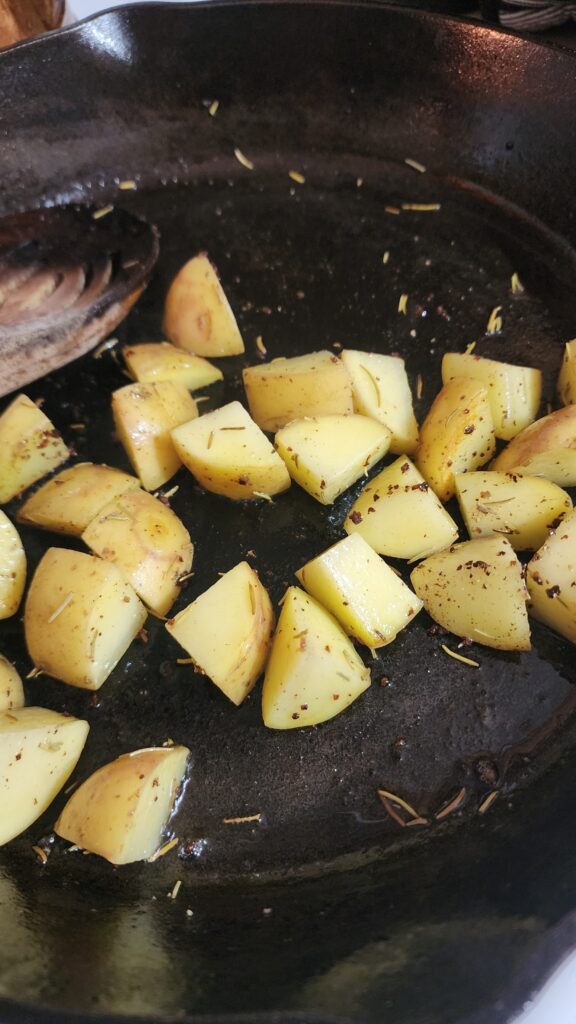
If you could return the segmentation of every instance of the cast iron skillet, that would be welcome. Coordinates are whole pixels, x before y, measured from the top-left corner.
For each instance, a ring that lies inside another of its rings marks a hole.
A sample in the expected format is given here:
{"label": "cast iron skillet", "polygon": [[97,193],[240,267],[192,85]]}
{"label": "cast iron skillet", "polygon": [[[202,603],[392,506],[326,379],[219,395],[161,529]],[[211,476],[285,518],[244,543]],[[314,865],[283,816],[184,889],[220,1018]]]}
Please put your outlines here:
{"label": "cast iron skillet", "polygon": [[[86,1019],[94,1012],[115,1019],[233,1019],[334,1020],[440,1024],[458,1021],[503,1022],[573,943],[576,878],[573,850],[574,648],[535,625],[533,653],[520,656],[477,649],[478,671],[449,660],[424,613],[374,664],[374,686],[347,713],[318,729],[275,735],[260,725],[258,691],[237,711],[209,684],[174,663],[179,653],[152,619],[147,645],[135,645],[96,698],[46,679],[28,681],[27,700],[86,716],[93,727],[76,778],[123,751],[173,738],[192,747],[191,774],[173,826],[179,848],[155,864],[116,869],[50,838],[58,805],[0,856],[0,1013],[5,1021]],[[156,275],[120,333],[131,342],[161,338],[161,303],[169,278],[186,256],[205,248],[216,262],[247,341],[246,359],[226,362],[226,384],[211,390],[205,409],[242,394],[237,379],[242,363],[257,361],[256,336],[262,335],[270,357],[338,344],[401,352],[415,387],[421,374],[420,417],[438,386],[441,352],[477,341],[477,352],[542,366],[550,400],[563,341],[575,334],[575,62],[571,55],[470,24],[368,4],[283,2],[128,8],[7,52],[0,57],[1,212],[54,203],[120,204],[158,224],[162,249]],[[273,504],[237,506],[202,493],[183,472],[173,502],[197,544],[195,574],[178,608],[249,552],[276,601],[298,566],[338,537],[352,494],[325,510],[295,488]],[[111,434],[108,394],[125,381],[118,362],[86,357],[30,387],[81,457],[127,465]],[[378,784],[403,795],[429,817],[462,786],[467,790],[462,811],[425,828],[400,829],[375,799]],[[30,667],[16,621],[2,624],[1,646],[25,675]],[[22,530],[32,568],[53,537]],[[440,202],[437,213],[385,212],[403,202]],[[503,333],[486,337],[486,322],[493,307],[502,306]],[[258,814],[261,822],[226,826],[223,818]],[[494,788],[500,796],[484,817],[477,808]],[[526,285],[522,297],[509,294],[513,271]],[[50,855],[44,868],[31,850],[40,840]],[[233,155],[236,146],[255,164],[250,172]],[[421,175],[403,163],[408,156],[429,168]],[[408,293],[408,316],[397,313],[401,293]],[[120,180],[135,180],[134,192],[118,191]],[[183,883],[176,901],[167,897],[178,878]]]}

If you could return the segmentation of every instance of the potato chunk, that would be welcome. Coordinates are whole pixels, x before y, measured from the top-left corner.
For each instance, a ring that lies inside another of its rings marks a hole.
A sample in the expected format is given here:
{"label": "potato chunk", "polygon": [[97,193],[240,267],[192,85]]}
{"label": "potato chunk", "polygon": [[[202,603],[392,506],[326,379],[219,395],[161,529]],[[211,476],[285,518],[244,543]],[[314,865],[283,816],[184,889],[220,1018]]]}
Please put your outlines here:
{"label": "potato chunk", "polygon": [[352,383],[355,411],[385,424],[391,432],[390,451],[397,454],[414,454],[418,441],[418,427],[412,406],[412,395],[403,359],[393,356],[345,349],[341,354],[341,359],[350,375]]}
{"label": "potato chunk", "polygon": [[529,426],[514,438],[492,463],[491,469],[511,473],[520,473],[526,475],[541,476],[561,486],[576,486],[576,405],[569,405],[538,420]]}
{"label": "potato chunk", "polygon": [[210,678],[234,704],[240,705],[251,690],[263,670],[269,651],[275,620],[269,596],[254,570],[245,562],[241,562],[225,574],[166,625],[168,631],[189,654],[198,668]]}
{"label": "potato chunk", "polygon": [[38,707],[19,707],[0,713],[0,804],[2,811],[0,818],[0,845],[4,844],[28,828],[48,807],[65,784],[77,763],[86,741],[89,729],[88,722]]}
{"label": "potato chunk", "polygon": [[347,634],[371,648],[378,648],[392,642],[400,631],[409,623],[422,607],[422,602],[381,558],[359,534],[352,534],[337,543],[295,573],[307,591],[335,616]]}
{"label": "potato chunk", "polygon": [[91,555],[65,549],[49,548],[41,560],[32,580],[25,605],[24,626],[28,651],[36,667],[70,685],[95,691],[101,686],[126,651],[146,619],[146,610],[116,566]]}
{"label": "potato chunk", "polygon": [[472,471],[487,462],[495,452],[495,436],[487,390],[476,379],[460,377],[449,381],[437,395],[420,431],[420,439],[416,462],[420,471],[442,502],[447,500],[454,495],[454,478],[456,473]]}
{"label": "potato chunk", "polygon": [[366,485],[353,505],[343,525],[346,532],[350,534],[356,533],[362,536],[376,552],[385,556],[409,559],[421,558],[450,546],[458,538],[458,530],[454,521],[409,458],[403,456],[384,469]]}
{"label": "potato chunk", "polygon": [[10,617],[16,613],[20,605],[26,579],[26,558],[24,550],[19,534],[8,517],[0,509],[0,620]]}
{"label": "potato chunk", "polygon": [[193,547],[188,531],[177,515],[161,501],[139,488],[127,493],[104,508],[83,533],[82,538],[93,553],[116,565],[144,603],[158,615],[165,615],[181,592],[178,579],[190,571],[193,558]]}
{"label": "potato chunk", "polygon": [[236,320],[216,272],[206,254],[199,254],[184,265],[173,280],[166,298],[164,313],[164,329],[168,338],[176,345],[200,356],[217,357],[233,356],[244,352],[244,344]]}
{"label": "potato chunk", "polygon": [[324,350],[300,356],[275,359],[267,363],[243,369],[243,379],[250,412],[254,420],[264,431],[276,431],[291,421],[301,417],[351,414],[354,410],[351,380],[342,362],[331,352]]}
{"label": "potato chunk", "polygon": [[513,438],[536,418],[540,404],[542,387],[542,372],[538,369],[514,365],[466,353],[445,353],[442,362],[442,377],[444,385],[457,377],[467,377],[475,379],[486,387],[496,436],[505,440]]}
{"label": "potato chunk", "polygon": [[431,617],[444,628],[458,635],[490,647],[505,650],[530,650],[530,634],[526,606],[528,595],[523,579],[522,566],[506,538],[483,538],[457,544],[447,550],[430,556],[412,571],[411,578],[415,590]]}
{"label": "potato chunk", "polygon": [[197,390],[223,378],[222,371],[200,356],[196,356],[167,342],[127,346],[123,347],[123,355],[130,374],[138,383],[153,383],[164,380],[171,380],[181,384],[191,391]]}
{"label": "potato chunk", "polygon": [[527,568],[526,581],[531,600],[530,614],[572,642],[576,644],[576,511],[572,511],[533,557]]}
{"label": "potato chunk", "polygon": [[273,729],[290,729],[319,724],[335,716],[347,708],[370,684],[370,671],[364,665],[351,642],[331,614],[315,600],[297,587],[289,587],[285,595],[265,676],[262,698],[263,721],[266,726]]}
{"label": "potato chunk", "polygon": [[232,402],[172,431],[173,442],[179,457],[206,490],[237,500],[252,499],[266,495],[270,496],[286,490],[290,485],[290,477],[282,460],[266,437],[239,402]]}
{"label": "potato chunk", "polygon": [[0,416],[0,504],[7,502],[37,481],[66,460],[69,456],[69,452],[60,435],[52,423],[39,407],[24,394],[19,394]]}
{"label": "potato chunk", "polygon": [[18,521],[45,529],[78,537],[104,506],[126,492],[141,487],[138,479],[115,468],[87,462],[74,465],[53,477],[26,500],[17,513]]}
{"label": "potato chunk", "polygon": [[275,444],[278,452],[284,461],[292,478],[319,502],[326,505],[333,503],[337,497],[363,475],[385,455],[389,447],[391,434],[387,427],[367,417],[358,415],[342,416],[333,415],[295,420],[276,433]]}
{"label": "potato chunk", "polygon": [[198,414],[196,403],[183,385],[173,381],[159,381],[155,383],[143,385],[139,384],[128,385],[115,391],[112,396],[112,409],[118,434],[130,460],[144,487],[148,490],[155,490],[168,481],[180,468],[182,464],[175,450],[171,436],[172,429],[195,418]]}
{"label": "potato chunk", "polygon": [[568,494],[558,486],[542,478],[487,471],[456,475],[456,493],[469,535],[472,539],[482,536],[505,535],[515,550],[537,550],[547,538],[551,529],[555,529],[572,508],[572,502]]}
{"label": "potato chunk", "polygon": [[25,702],[23,686],[22,681],[19,674],[15,668],[4,656],[0,655],[0,712],[22,707]]}
{"label": "potato chunk", "polygon": [[190,750],[182,745],[138,750],[121,756],[97,770],[73,793],[55,824],[55,832],[68,841],[117,865],[149,859],[158,848],[184,777]]}
{"label": "potato chunk", "polygon": [[564,355],[558,381],[558,394],[563,405],[572,405],[576,404],[576,338],[566,343]]}

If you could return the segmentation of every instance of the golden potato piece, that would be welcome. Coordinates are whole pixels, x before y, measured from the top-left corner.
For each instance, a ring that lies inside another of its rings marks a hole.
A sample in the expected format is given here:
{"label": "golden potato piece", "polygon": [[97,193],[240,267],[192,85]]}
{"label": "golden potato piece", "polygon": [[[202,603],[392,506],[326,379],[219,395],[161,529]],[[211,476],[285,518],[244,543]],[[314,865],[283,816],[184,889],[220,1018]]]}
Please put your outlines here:
{"label": "golden potato piece", "polygon": [[89,729],[86,721],[38,707],[19,707],[0,713],[0,804],[2,811],[0,818],[0,845],[4,844],[28,828],[48,807],[65,784],[77,763],[86,741]]}
{"label": "golden potato piece", "polygon": [[371,648],[379,648],[393,641],[399,632],[406,627],[422,607],[422,602],[359,534],[352,534],[335,544],[295,573],[306,590],[334,615],[348,635]]}
{"label": "golden potato piece", "polygon": [[482,538],[461,543],[427,558],[412,571],[411,580],[415,590],[431,617],[444,628],[457,635],[487,646],[504,650],[530,650],[530,633],[526,608],[527,592],[523,577],[522,566],[507,538]]}
{"label": "golden potato piece", "polygon": [[315,600],[297,587],[289,587],[285,595],[265,675],[262,698],[263,723],[271,729],[289,729],[315,725],[328,720],[346,709],[370,684],[370,671],[364,665],[351,642],[332,615]]}
{"label": "golden potato piece", "polygon": [[222,371],[201,356],[196,356],[167,342],[141,344],[123,347],[123,355],[128,369],[132,377],[139,383],[153,383],[163,380],[171,380],[181,384],[191,392],[223,379]]}
{"label": "golden potato piece", "polygon": [[514,365],[468,353],[445,353],[442,362],[442,377],[444,385],[457,377],[467,377],[475,379],[486,387],[496,436],[505,440],[513,438],[536,418],[541,401],[542,383],[542,372],[538,369]]}
{"label": "golden potato piece", "polygon": [[269,596],[254,570],[245,562],[241,562],[221,577],[215,584],[205,591],[166,625],[167,630],[189,654],[197,667],[211,679],[234,704],[240,705],[252,688],[263,670],[269,651],[275,620]]}
{"label": "golden potato piece", "polygon": [[286,490],[290,485],[290,477],[282,460],[266,437],[239,402],[232,402],[174,430],[171,436],[178,456],[203,487],[214,493],[223,495],[234,500],[254,499],[264,496],[271,496]]}
{"label": "golden potato piece", "polygon": [[529,426],[514,438],[493,462],[490,468],[502,472],[545,477],[552,482],[564,487],[576,486],[576,406],[569,405],[538,420]]}
{"label": "golden potato piece", "polygon": [[346,349],[341,354],[341,359],[350,375],[353,391],[355,411],[372,418],[386,425],[391,432],[390,451],[397,454],[414,454],[418,441],[418,426],[413,410],[411,390],[405,368],[404,360],[399,357]]}
{"label": "golden potato piece", "polygon": [[25,702],[23,684],[20,676],[15,668],[4,656],[0,655],[0,712],[22,707]]}
{"label": "golden potato piece", "polygon": [[300,356],[274,359],[270,362],[246,368],[243,372],[243,379],[251,416],[264,431],[276,431],[295,419],[303,417],[352,414],[354,410],[351,379],[342,362],[331,352],[324,350]]}
{"label": "golden potato piece", "polygon": [[77,464],[64,470],[53,477],[26,500],[17,513],[18,521],[45,529],[79,537],[103,507],[127,491],[141,487],[138,479],[115,468],[87,462]]}
{"label": "golden potato piece", "polygon": [[244,344],[236,320],[216,272],[206,254],[199,254],[187,262],[178,273],[170,286],[166,299],[164,313],[164,328],[167,338],[176,345],[200,356],[215,357],[233,356],[244,352]]}
{"label": "golden potato piece", "polygon": [[151,492],[167,482],[180,468],[182,464],[175,450],[171,436],[172,429],[195,418],[198,414],[196,403],[183,385],[173,381],[160,381],[150,384],[135,384],[122,387],[112,394],[112,408],[116,429],[129,458],[144,487]]}
{"label": "golden potato piece", "polygon": [[564,355],[558,381],[558,395],[563,405],[571,405],[576,404],[576,338],[566,343]]}
{"label": "golden potato piece", "polygon": [[357,415],[341,416],[333,415],[295,420],[276,433],[275,447],[285,463],[292,478],[319,502],[326,505],[331,503],[382,458],[388,450],[391,434],[387,427],[368,417]]}
{"label": "golden potato piece", "polygon": [[8,517],[0,509],[0,620],[8,618],[15,614],[19,608],[26,580],[26,558],[24,550],[19,534]]}
{"label": "golden potato piece", "polygon": [[555,484],[541,478],[489,471],[459,474],[455,478],[457,497],[470,537],[505,535],[515,550],[537,550],[547,538],[550,530],[556,529],[562,520],[572,508],[572,502],[568,494]]}
{"label": "golden potato piece", "polygon": [[408,457],[403,456],[384,469],[367,484],[354,503],[343,525],[346,532],[359,534],[381,555],[412,560],[425,557],[451,545],[458,538],[458,528],[435,494]]}
{"label": "golden potato piece", "polygon": [[56,834],[69,841],[118,865],[149,859],[158,849],[185,774],[189,750],[184,745],[143,749],[126,754],[96,770],[70,797],[55,825]]}
{"label": "golden potato piece", "polygon": [[541,548],[534,555],[527,568],[526,581],[531,601],[529,613],[572,642],[576,644],[576,511],[572,511],[549,537]]}
{"label": "golden potato piece", "polygon": [[19,394],[0,416],[0,503],[6,503],[68,459],[69,452],[60,435],[52,423],[39,407],[24,394]]}
{"label": "golden potato piece", "polygon": [[146,619],[146,610],[116,566],[91,555],[60,548],[49,548],[41,560],[32,580],[25,605],[24,626],[28,651],[36,667],[70,685],[95,691],[101,686],[124,654]]}
{"label": "golden potato piece", "polygon": [[487,390],[476,379],[460,377],[446,383],[434,400],[433,404],[421,427],[416,463],[419,470],[442,502],[447,500],[454,495],[454,478],[456,473],[472,471],[486,463],[495,452],[495,436]]}

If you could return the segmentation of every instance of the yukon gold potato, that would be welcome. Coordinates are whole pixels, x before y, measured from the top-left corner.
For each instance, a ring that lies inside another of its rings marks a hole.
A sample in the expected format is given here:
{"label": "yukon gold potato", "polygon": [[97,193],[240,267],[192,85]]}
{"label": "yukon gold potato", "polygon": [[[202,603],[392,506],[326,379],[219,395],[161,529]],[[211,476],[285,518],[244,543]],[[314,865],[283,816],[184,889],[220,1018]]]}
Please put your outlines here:
{"label": "yukon gold potato", "polygon": [[138,383],[152,383],[162,380],[170,380],[178,382],[191,391],[207,386],[216,381],[223,379],[222,371],[200,356],[196,356],[167,342],[141,344],[123,347],[123,355],[130,374]]}
{"label": "yukon gold potato", "polygon": [[245,562],[241,562],[225,574],[166,625],[168,631],[188,653],[197,667],[211,679],[234,704],[240,705],[252,688],[263,670],[269,651],[275,620],[269,596],[254,570]]}
{"label": "yukon gold potato", "polygon": [[390,643],[421,609],[422,602],[359,534],[352,534],[337,543],[297,571],[296,575],[306,590],[334,615],[348,635],[374,649]]}
{"label": "yukon gold potato", "polygon": [[487,390],[476,379],[460,377],[446,383],[434,400],[433,404],[420,429],[420,438],[416,462],[419,470],[442,502],[454,496],[454,474],[475,470],[489,460],[495,451],[495,436]]}
{"label": "yukon gold potato", "polygon": [[576,405],[569,405],[538,420],[529,426],[514,438],[493,462],[490,468],[501,472],[518,473],[526,475],[541,476],[561,486],[576,486]]}
{"label": "yukon gold potato", "polygon": [[527,566],[526,581],[531,601],[529,613],[572,642],[576,644],[576,511],[572,511],[536,553]]}
{"label": "yukon gold potato", "polygon": [[403,359],[399,357],[345,349],[341,354],[341,358],[350,376],[352,383],[355,411],[384,423],[391,432],[390,451],[397,454],[414,454],[418,441],[418,427],[412,405],[412,395]]}
{"label": "yukon gold potato", "polygon": [[333,503],[337,497],[381,459],[388,451],[391,434],[387,427],[367,417],[358,415],[343,416],[333,415],[295,420],[279,431],[275,438],[275,447],[285,463],[292,478],[318,501],[325,505]]}
{"label": "yukon gold potato", "polygon": [[58,431],[41,409],[24,394],[19,394],[0,416],[0,504],[7,502],[37,481],[66,460],[69,456],[69,452]]}
{"label": "yukon gold potato", "polygon": [[29,654],[37,668],[73,686],[94,690],[99,688],[124,654],[146,619],[146,610],[117,567],[91,555],[60,548],[49,548],[41,560],[32,581],[26,600],[24,620],[25,636]]}
{"label": "yukon gold potato", "polygon": [[537,550],[548,537],[550,530],[556,529],[562,520],[572,508],[572,502],[568,494],[558,486],[540,477],[525,476],[488,471],[465,474],[458,474],[455,479],[458,502],[470,537],[505,535],[515,550]]}
{"label": "yukon gold potato", "polygon": [[4,656],[0,655],[0,712],[22,707],[25,702],[23,686],[22,681],[19,674],[15,668]]}
{"label": "yukon gold potato", "polygon": [[89,852],[96,854],[117,865],[148,859],[157,851],[184,777],[190,750],[182,745],[138,750],[121,756],[97,770],[73,793],[54,826],[56,834]]}
{"label": "yukon gold potato", "polygon": [[38,707],[14,707],[0,714],[0,845],[4,844],[28,828],[48,807],[65,784],[77,763],[87,738],[89,727],[86,721]]}
{"label": "yukon gold potato", "polygon": [[138,479],[116,468],[87,462],[74,465],[53,477],[26,500],[17,513],[17,521],[54,531],[78,537],[104,506],[126,492],[141,487]]}
{"label": "yukon gold potato", "polygon": [[505,440],[513,438],[536,418],[540,404],[542,388],[542,372],[538,369],[510,364],[468,353],[445,353],[442,362],[442,377],[444,385],[458,377],[469,377],[475,379],[486,387],[496,436]]}
{"label": "yukon gold potato", "polygon": [[558,394],[563,405],[571,405],[576,404],[576,339],[569,341],[566,345],[563,360],[558,381]]}
{"label": "yukon gold potato", "polygon": [[198,413],[196,403],[183,385],[173,381],[159,381],[155,383],[126,385],[112,393],[112,410],[119,438],[143,486],[148,490],[155,490],[168,481],[181,468],[181,462],[175,450],[171,437],[172,429],[197,417]]}
{"label": "yukon gold potato", "polygon": [[266,437],[239,402],[232,402],[174,430],[171,435],[177,455],[205,489],[235,500],[253,499],[264,496],[271,496],[286,490],[290,485],[290,477],[282,460]]}
{"label": "yukon gold potato", "polygon": [[377,553],[390,557],[412,559],[421,558],[450,546],[458,538],[458,530],[454,521],[411,461],[405,455],[385,468],[366,485],[351,508],[343,525],[348,534],[356,533],[362,536]]}
{"label": "yukon gold potato", "polygon": [[24,550],[19,534],[8,517],[0,509],[0,620],[8,618],[15,614],[19,607],[24,589],[26,578],[26,558]]}
{"label": "yukon gold potato", "polygon": [[320,724],[345,710],[370,684],[370,671],[364,665],[351,642],[332,615],[315,600],[297,587],[289,587],[285,595],[265,675],[262,698],[263,723],[271,729],[290,729]]}
{"label": "yukon gold potato", "polygon": [[188,531],[177,515],[162,501],[139,489],[129,492],[105,507],[83,532],[82,539],[94,554],[116,565],[144,603],[156,614],[162,616],[166,614],[180,593],[179,579],[191,571],[193,556],[193,548]]}
{"label": "yukon gold potato", "polygon": [[206,254],[199,254],[184,265],[171,283],[166,299],[164,313],[164,329],[168,338],[176,345],[200,356],[217,357],[233,356],[244,352],[244,344],[236,320],[216,272]]}
{"label": "yukon gold potato", "polygon": [[243,369],[243,380],[251,416],[263,430],[274,432],[291,421],[301,417],[351,414],[354,410],[351,379],[342,362],[331,352],[324,350],[300,356],[276,358],[270,362]]}
{"label": "yukon gold potato", "polygon": [[526,608],[528,594],[524,583],[522,567],[507,539],[492,537],[463,542],[429,557],[412,571],[411,580],[417,595],[421,598],[428,613],[439,625],[455,634],[496,649],[509,650],[530,650],[530,633]]}

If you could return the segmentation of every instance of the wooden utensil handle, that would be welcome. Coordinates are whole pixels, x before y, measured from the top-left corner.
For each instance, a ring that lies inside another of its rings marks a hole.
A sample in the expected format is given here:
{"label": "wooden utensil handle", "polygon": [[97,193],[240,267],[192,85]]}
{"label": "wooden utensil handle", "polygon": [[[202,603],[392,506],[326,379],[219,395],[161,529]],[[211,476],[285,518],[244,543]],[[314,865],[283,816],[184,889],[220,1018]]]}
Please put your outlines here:
{"label": "wooden utensil handle", "polygon": [[5,47],[26,38],[57,27],[62,23],[65,5],[65,0],[0,0],[0,47]]}

